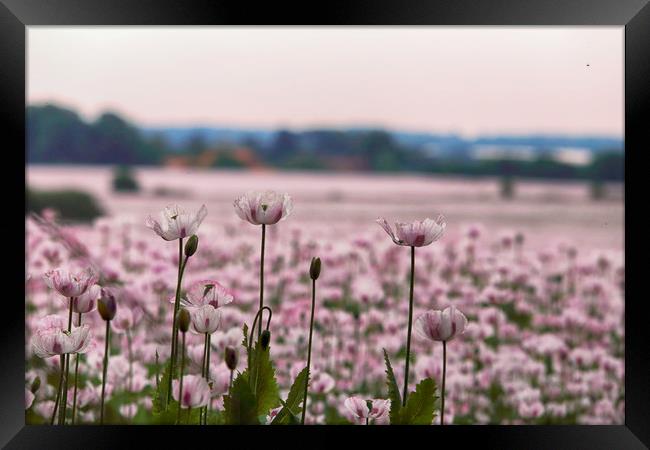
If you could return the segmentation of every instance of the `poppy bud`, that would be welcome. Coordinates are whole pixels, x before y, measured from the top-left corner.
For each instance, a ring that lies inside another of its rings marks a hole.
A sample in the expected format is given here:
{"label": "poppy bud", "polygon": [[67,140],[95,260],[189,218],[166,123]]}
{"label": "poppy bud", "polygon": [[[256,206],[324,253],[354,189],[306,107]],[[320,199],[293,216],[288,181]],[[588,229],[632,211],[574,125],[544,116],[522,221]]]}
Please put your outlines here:
{"label": "poppy bud", "polygon": [[191,323],[191,319],[190,314],[188,310],[184,308],[183,308],[179,311],[178,320],[178,325],[179,329],[182,333],[186,333],[189,329],[190,323]]}
{"label": "poppy bud", "polygon": [[192,235],[188,240],[185,245],[184,252],[186,257],[190,257],[195,254],[198,248],[198,236],[196,235]]}
{"label": "poppy bud", "polygon": [[238,360],[238,356],[236,351],[233,347],[229,346],[228,345],[225,349],[225,363],[229,370],[235,370],[237,366]]}
{"label": "poppy bud", "polygon": [[271,338],[271,334],[269,330],[265,330],[261,332],[260,340],[261,346],[264,351],[268,348]]}
{"label": "poppy bud", "polygon": [[317,280],[319,277],[321,269],[321,262],[320,258],[316,257],[317,258],[312,258],[310,268],[310,276],[312,280]]}
{"label": "poppy bud", "polygon": [[103,320],[108,321],[112,320],[115,316],[116,312],[116,303],[114,295],[107,289],[103,288],[101,292],[101,296],[97,304],[97,308],[99,313]]}
{"label": "poppy bud", "polygon": [[37,376],[33,381],[30,388],[30,391],[34,394],[37,392],[40,387],[41,383],[40,377]]}

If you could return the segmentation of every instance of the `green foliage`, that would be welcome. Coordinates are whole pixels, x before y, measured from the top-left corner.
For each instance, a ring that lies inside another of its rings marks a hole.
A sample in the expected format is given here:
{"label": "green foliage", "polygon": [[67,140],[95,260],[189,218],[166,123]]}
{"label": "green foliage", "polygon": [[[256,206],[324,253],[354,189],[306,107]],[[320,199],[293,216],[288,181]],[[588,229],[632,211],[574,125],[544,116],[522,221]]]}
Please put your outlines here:
{"label": "green foliage", "polygon": [[388,386],[388,396],[391,402],[389,416],[391,425],[430,425],[434,419],[435,404],[438,399],[436,395],[436,385],[434,380],[430,378],[423,379],[416,387],[415,392],[410,393],[407,399],[405,406],[402,407],[402,401],[391,364],[387,352],[383,348],[387,377],[386,382]]}
{"label": "green foliage", "polygon": [[28,106],[27,111],[27,158],[30,163],[57,163],[124,164],[154,164],[160,162],[166,149],[158,143],[147,140],[141,135],[139,130],[114,113],[104,113],[93,123],[83,121],[75,112],[50,105],[43,106]]}
{"label": "green foliage", "polygon": [[236,158],[231,151],[222,151],[218,156],[213,165],[214,167],[223,168],[234,169],[245,168],[245,164],[241,161]]}
{"label": "green foliage", "polygon": [[591,181],[590,186],[590,196],[592,200],[601,200],[605,198],[606,194],[605,189],[605,185],[602,180],[596,179]]}
{"label": "green foliage", "polygon": [[436,385],[434,380],[430,378],[424,378],[416,387],[415,392],[410,393],[405,406],[399,411],[399,424],[420,425],[431,425],[435,415],[435,403],[438,398],[436,395]]}
{"label": "green foliage", "polygon": [[129,166],[120,166],[115,169],[113,176],[112,185],[113,190],[117,192],[136,192],[140,190],[140,187],[135,176]]}
{"label": "green foliage", "polygon": [[513,303],[507,303],[505,304],[499,305],[500,309],[504,312],[508,320],[518,325],[521,329],[530,328],[532,321],[532,315],[528,313],[523,313],[517,310],[516,309]]}
{"label": "green foliage", "polygon": [[500,194],[502,198],[506,199],[510,199],[514,197],[514,182],[513,177],[509,176],[504,176],[500,178]]}
{"label": "green foliage", "polygon": [[402,401],[400,393],[396,381],[392,367],[390,363],[388,355],[385,349],[383,349],[386,368],[388,391],[388,396],[391,402],[390,411],[390,423],[395,424],[399,423],[400,412]]}
{"label": "green foliage", "polygon": [[34,212],[40,214],[44,209],[49,208],[57,211],[61,219],[73,221],[91,221],[105,213],[95,198],[87,192],[76,190],[38,191],[28,188],[27,193],[26,212]]}
{"label": "green foliage", "polygon": [[283,425],[291,424],[296,419],[295,416],[302,412],[301,403],[304,398],[304,391],[308,376],[308,370],[306,366],[297,376],[291,387],[286,401],[281,401],[283,407],[278,413],[271,423],[273,425]]}
{"label": "green foliage", "polygon": [[270,356],[270,348],[262,349],[260,342],[256,342],[253,347],[248,347],[248,327],[245,323],[243,327],[243,339],[242,344],[247,350],[247,369],[236,377],[230,395],[224,396],[225,420],[227,424],[241,424],[260,423],[259,417],[265,418],[270,409],[277,407],[280,402],[278,385],[275,376],[275,371]]}
{"label": "green foliage", "polygon": [[171,374],[171,358],[165,365],[163,372],[162,377],[159,381],[157,386],[154,392],[152,402],[154,407],[152,408],[154,416],[157,414],[161,414],[166,408],[167,399],[168,391],[168,385]]}
{"label": "green foliage", "polygon": [[233,425],[248,425],[252,424],[257,425],[260,423],[258,418],[257,409],[257,402],[254,394],[249,384],[247,370],[242,373],[240,373],[234,381],[229,395],[224,396],[224,411],[226,424]]}
{"label": "green foliage", "polygon": [[256,342],[251,362],[249,382],[255,397],[257,414],[267,414],[270,409],[278,406],[279,402],[279,388],[275,376],[275,370],[270,358],[270,347],[265,350],[261,348],[261,342]]}

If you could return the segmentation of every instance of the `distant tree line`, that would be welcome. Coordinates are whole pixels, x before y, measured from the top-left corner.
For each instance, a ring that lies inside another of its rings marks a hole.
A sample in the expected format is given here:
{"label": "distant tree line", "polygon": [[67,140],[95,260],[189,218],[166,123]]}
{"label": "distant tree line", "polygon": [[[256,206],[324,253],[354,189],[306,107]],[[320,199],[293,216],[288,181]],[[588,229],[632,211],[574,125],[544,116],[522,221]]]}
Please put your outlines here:
{"label": "distant tree line", "polygon": [[114,113],[104,113],[96,121],[89,123],[82,120],[75,112],[47,104],[46,106],[31,106],[27,108],[27,161],[33,163],[101,164],[118,164],[122,165],[145,164],[159,164],[167,151],[164,146],[159,142],[145,140],[137,129]]}
{"label": "distant tree line", "polygon": [[[584,179],[604,181],[620,181],[624,179],[624,153],[616,149],[596,153],[592,163],[586,166],[569,165],[555,160],[542,151],[535,160],[478,160],[467,158],[467,148],[459,148],[458,157],[435,158],[417,149],[399,144],[390,133],[383,130],[329,130],[294,131],[280,129],[269,142],[261,142],[252,137],[243,139],[238,145],[249,149],[258,164],[285,169],[316,170],[346,170],[396,172],[403,171],[438,174],[557,179]],[[233,143],[210,144],[199,134],[188,139],[181,151],[172,148],[161,134],[145,136],[139,129],[113,113],[105,113],[93,122],[85,122],[73,111],[50,105],[27,107],[27,160],[31,163],[101,164],[120,165],[159,165],[167,158],[185,155],[193,161],[202,161],[201,155],[215,150],[215,146],[221,149],[218,156],[210,165],[227,168],[246,167],[251,161],[239,159],[232,150]]]}

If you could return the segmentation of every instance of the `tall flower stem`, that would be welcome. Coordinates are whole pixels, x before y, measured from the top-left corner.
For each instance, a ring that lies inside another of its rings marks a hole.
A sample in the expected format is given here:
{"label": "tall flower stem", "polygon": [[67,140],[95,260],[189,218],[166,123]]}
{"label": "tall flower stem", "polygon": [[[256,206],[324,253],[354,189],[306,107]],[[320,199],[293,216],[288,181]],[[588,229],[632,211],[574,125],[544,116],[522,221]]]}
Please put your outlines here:
{"label": "tall flower stem", "polygon": [[[73,401],[72,412],[72,417],[71,422],[74,426],[76,418],[77,392],[78,388],[78,374],[80,354],[78,352],[75,356],[75,362],[74,385]],[[78,326],[81,326],[82,317],[82,313],[78,313]]]}
{"label": "tall flower stem", "polygon": [[[65,374],[63,382],[62,394],[60,402],[59,413],[59,424],[64,425],[66,418],[67,401],[68,393],[69,364],[70,355],[69,353],[65,355]],[[68,333],[72,332],[71,331],[72,325],[72,317],[73,309],[74,297],[70,297],[69,302]]]}
{"label": "tall flower stem", "polygon": [[51,425],[55,424],[54,423],[58,407],[60,401],[61,391],[63,380],[65,364],[65,357],[62,353],[60,356],[60,373],[58,389],[52,416],[51,419]]}
{"label": "tall flower stem", "polygon": [[230,396],[230,394],[232,386],[234,371],[235,370],[230,370],[230,377],[228,391],[228,396]]}
{"label": "tall flower stem", "polygon": [[[211,348],[211,335],[208,333],[206,333],[207,343],[206,369],[206,373],[205,377],[207,382],[210,383],[210,370]],[[207,425],[207,420],[210,409],[211,397],[208,403],[204,409],[204,415],[203,420],[205,425]]]}
{"label": "tall flower stem", "polygon": [[[259,309],[261,310],[264,305],[263,299],[264,291],[264,267],[265,245],[266,225],[262,223],[262,232],[261,249],[260,272],[260,290]],[[260,320],[258,328],[258,338],[261,334],[262,330],[262,324]]]}
{"label": "tall flower stem", "polygon": [[106,320],[105,345],[105,349],[103,363],[102,385],[101,394],[100,419],[100,424],[103,424],[104,416],[105,385],[106,381],[107,370],[109,357],[110,343],[110,321]]}
{"label": "tall flower stem", "polygon": [[306,407],[310,374],[311,353],[312,347],[312,341],[314,321],[315,301],[316,284],[316,280],[314,278],[312,281],[312,302],[311,307],[310,326],[308,346],[307,374],[307,379],[305,383],[301,421],[301,425],[305,425]]}
{"label": "tall flower stem", "polygon": [[[202,363],[202,369],[201,376],[207,379],[207,374],[209,370],[208,356],[209,348],[209,334],[205,332],[204,337],[204,349]],[[204,409],[205,408],[201,407],[199,417],[199,424],[202,424],[204,420]]]}
{"label": "tall flower stem", "polygon": [[445,397],[445,392],[446,370],[446,341],[443,341],[443,362],[442,383],[441,406],[441,425],[444,425]]}
{"label": "tall flower stem", "polygon": [[133,392],[133,363],[132,344],[132,340],[129,329],[126,330],[127,344],[129,363],[129,375],[128,388],[129,392]]}
{"label": "tall flower stem", "polygon": [[[185,333],[182,333],[181,361],[181,367],[180,376],[178,404],[177,422],[180,422],[180,416],[182,404],[183,396],[183,376],[185,361]],[[188,416],[188,424],[189,422],[189,414]]]}
{"label": "tall flower stem", "polygon": [[174,306],[172,329],[170,374],[168,382],[167,397],[167,401],[168,405],[171,400],[172,381],[174,374],[177,357],[177,338],[178,332],[177,319],[178,311],[180,307],[180,299],[182,278],[185,266],[187,262],[187,256],[183,261],[183,238],[179,238],[179,264]]}
{"label": "tall flower stem", "polygon": [[413,299],[414,282],[415,260],[415,247],[411,245],[411,262],[410,283],[409,306],[408,326],[407,337],[406,359],[405,366],[404,384],[403,393],[403,406],[405,406],[407,401],[410,358],[411,337],[412,327]]}

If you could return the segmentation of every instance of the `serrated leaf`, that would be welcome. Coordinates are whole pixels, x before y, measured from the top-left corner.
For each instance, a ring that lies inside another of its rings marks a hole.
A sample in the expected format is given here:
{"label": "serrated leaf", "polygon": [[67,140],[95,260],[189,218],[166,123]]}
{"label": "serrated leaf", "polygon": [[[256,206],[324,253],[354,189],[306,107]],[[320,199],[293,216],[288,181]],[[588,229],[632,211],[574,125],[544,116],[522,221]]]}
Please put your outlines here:
{"label": "serrated leaf", "polygon": [[243,328],[243,336],[242,345],[248,349],[248,327],[246,323],[244,323]]}
{"label": "serrated leaf", "polygon": [[261,344],[257,341],[252,352],[251,364],[249,367],[250,374],[248,378],[249,384],[255,398],[256,406],[257,415],[266,415],[273,408],[279,406],[279,387],[275,378],[275,370],[272,362],[270,358],[270,348],[262,349]]}
{"label": "serrated leaf", "polygon": [[412,425],[431,425],[434,417],[435,403],[438,397],[436,395],[436,384],[434,380],[430,378],[424,378],[416,387],[416,391],[409,394],[406,404],[400,411],[400,423]]}
{"label": "serrated leaf", "polygon": [[304,398],[304,390],[307,381],[308,371],[306,366],[297,376],[291,387],[286,401],[280,400],[282,407],[271,423],[271,425],[284,425],[291,424],[296,421],[295,415],[296,415],[302,412],[301,404]]}
{"label": "serrated leaf", "polygon": [[224,411],[226,424],[233,425],[248,425],[252,424],[257,425],[259,424],[255,397],[250,387],[246,376],[245,372],[239,374],[234,381],[229,395],[224,396]]}
{"label": "serrated leaf", "polygon": [[249,339],[248,334],[248,328],[247,324],[243,324],[243,337],[242,344],[246,350],[247,360],[247,367],[249,371],[251,367],[251,360],[252,356],[251,354],[251,350],[248,343]]}
{"label": "serrated leaf", "polygon": [[402,405],[402,400],[392,367],[390,363],[388,355],[385,349],[383,349],[386,368],[386,373],[387,377],[386,381],[388,388],[388,396],[391,401],[389,414],[390,420],[390,424],[400,424],[400,412]]}
{"label": "serrated leaf", "polygon": [[168,408],[160,413],[154,413],[153,418],[153,424],[160,425],[174,425],[179,424],[183,425],[190,424],[198,424],[199,422],[200,408],[192,408],[188,415],[188,409],[186,408],[181,409],[180,417],[178,413],[178,407],[179,405],[177,401],[172,399],[168,406]]}
{"label": "serrated leaf", "polygon": [[171,359],[165,365],[162,377],[159,382],[157,387],[154,392],[152,401],[153,405],[152,412],[155,414],[159,414],[166,410],[166,406],[168,391],[168,385],[171,374]]}

